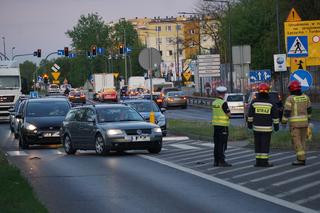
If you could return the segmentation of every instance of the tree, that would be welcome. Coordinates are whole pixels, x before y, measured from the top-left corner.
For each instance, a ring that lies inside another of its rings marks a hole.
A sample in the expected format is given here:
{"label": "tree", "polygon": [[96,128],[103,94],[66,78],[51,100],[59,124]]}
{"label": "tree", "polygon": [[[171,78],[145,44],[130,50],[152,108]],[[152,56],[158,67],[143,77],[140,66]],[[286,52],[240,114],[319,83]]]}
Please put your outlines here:
{"label": "tree", "polygon": [[36,68],[36,64],[30,61],[25,61],[25,62],[19,65],[22,82],[22,91],[25,95],[26,94],[31,90],[33,85],[33,81],[36,76],[35,75]]}

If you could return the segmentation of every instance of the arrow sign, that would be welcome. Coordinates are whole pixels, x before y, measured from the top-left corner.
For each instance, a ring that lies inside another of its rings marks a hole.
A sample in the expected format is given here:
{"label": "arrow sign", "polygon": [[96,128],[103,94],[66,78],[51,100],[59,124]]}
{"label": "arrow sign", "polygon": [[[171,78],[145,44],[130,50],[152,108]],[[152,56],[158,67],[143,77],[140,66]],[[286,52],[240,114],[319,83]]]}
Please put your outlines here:
{"label": "arrow sign", "polygon": [[261,72],[258,72],[259,81],[261,81],[261,74],[262,76]]}
{"label": "arrow sign", "polygon": [[312,78],[311,74],[307,71],[306,70],[298,69],[297,71],[293,72],[290,76],[290,81],[298,80],[301,84],[301,89],[303,92],[308,90],[312,84],[313,79]]}
{"label": "arrow sign", "polygon": [[53,75],[54,80],[58,80],[59,76],[60,76],[60,72],[51,72],[52,77]]}

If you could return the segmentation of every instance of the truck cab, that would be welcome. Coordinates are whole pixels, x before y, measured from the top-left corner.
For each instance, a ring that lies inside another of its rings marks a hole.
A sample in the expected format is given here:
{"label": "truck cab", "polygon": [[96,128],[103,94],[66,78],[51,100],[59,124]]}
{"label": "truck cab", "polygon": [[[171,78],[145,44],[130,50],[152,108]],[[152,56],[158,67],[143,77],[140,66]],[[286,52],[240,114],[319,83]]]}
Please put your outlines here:
{"label": "truck cab", "polygon": [[0,121],[9,121],[10,115],[9,109],[12,108],[21,95],[21,80],[19,67],[15,61],[0,61]]}

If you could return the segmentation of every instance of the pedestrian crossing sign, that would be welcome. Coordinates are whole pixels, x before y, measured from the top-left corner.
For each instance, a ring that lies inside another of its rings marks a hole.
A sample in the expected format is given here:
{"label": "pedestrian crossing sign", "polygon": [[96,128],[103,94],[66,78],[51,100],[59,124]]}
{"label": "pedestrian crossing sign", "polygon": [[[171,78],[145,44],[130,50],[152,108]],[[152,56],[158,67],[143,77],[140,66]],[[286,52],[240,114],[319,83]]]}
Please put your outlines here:
{"label": "pedestrian crossing sign", "polygon": [[308,55],[308,37],[306,36],[288,36],[287,39],[287,56],[290,57],[307,57]]}

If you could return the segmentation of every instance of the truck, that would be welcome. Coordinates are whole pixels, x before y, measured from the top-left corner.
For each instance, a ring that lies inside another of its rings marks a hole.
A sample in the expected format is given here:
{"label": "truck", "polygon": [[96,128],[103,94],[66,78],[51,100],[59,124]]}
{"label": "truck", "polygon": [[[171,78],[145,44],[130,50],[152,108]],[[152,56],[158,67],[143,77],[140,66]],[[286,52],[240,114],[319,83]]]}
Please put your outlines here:
{"label": "truck", "polygon": [[[174,86],[172,82],[166,82],[165,79],[161,78],[152,78],[152,94],[155,96],[159,96],[162,88],[167,87],[172,87]],[[144,84],[146,89],[150,90],[150,79],[146,79]]]}
{"label": "truck", "polygon": [[115,89],[115,86],[114,77],[112,73],[96,73],[98,74],[93,74],[92,77],[93,85],[94,99],[98,99],[99,97],[99,93],[105,89],[107,88],[110,89]]}
{"label": "truck", "polygon": [[145,81],[145,77],[143,76],[131,76],[130,78],[129,76],[128,85],[128,89],[131,89],[144,88]]}
{"label": "truck", "polygon": [[9,109],[12,108],[21,95],[21,81],[20,70],[16,61],[0,61],[0,121],[9,121],[10,117],[10,114]]}

